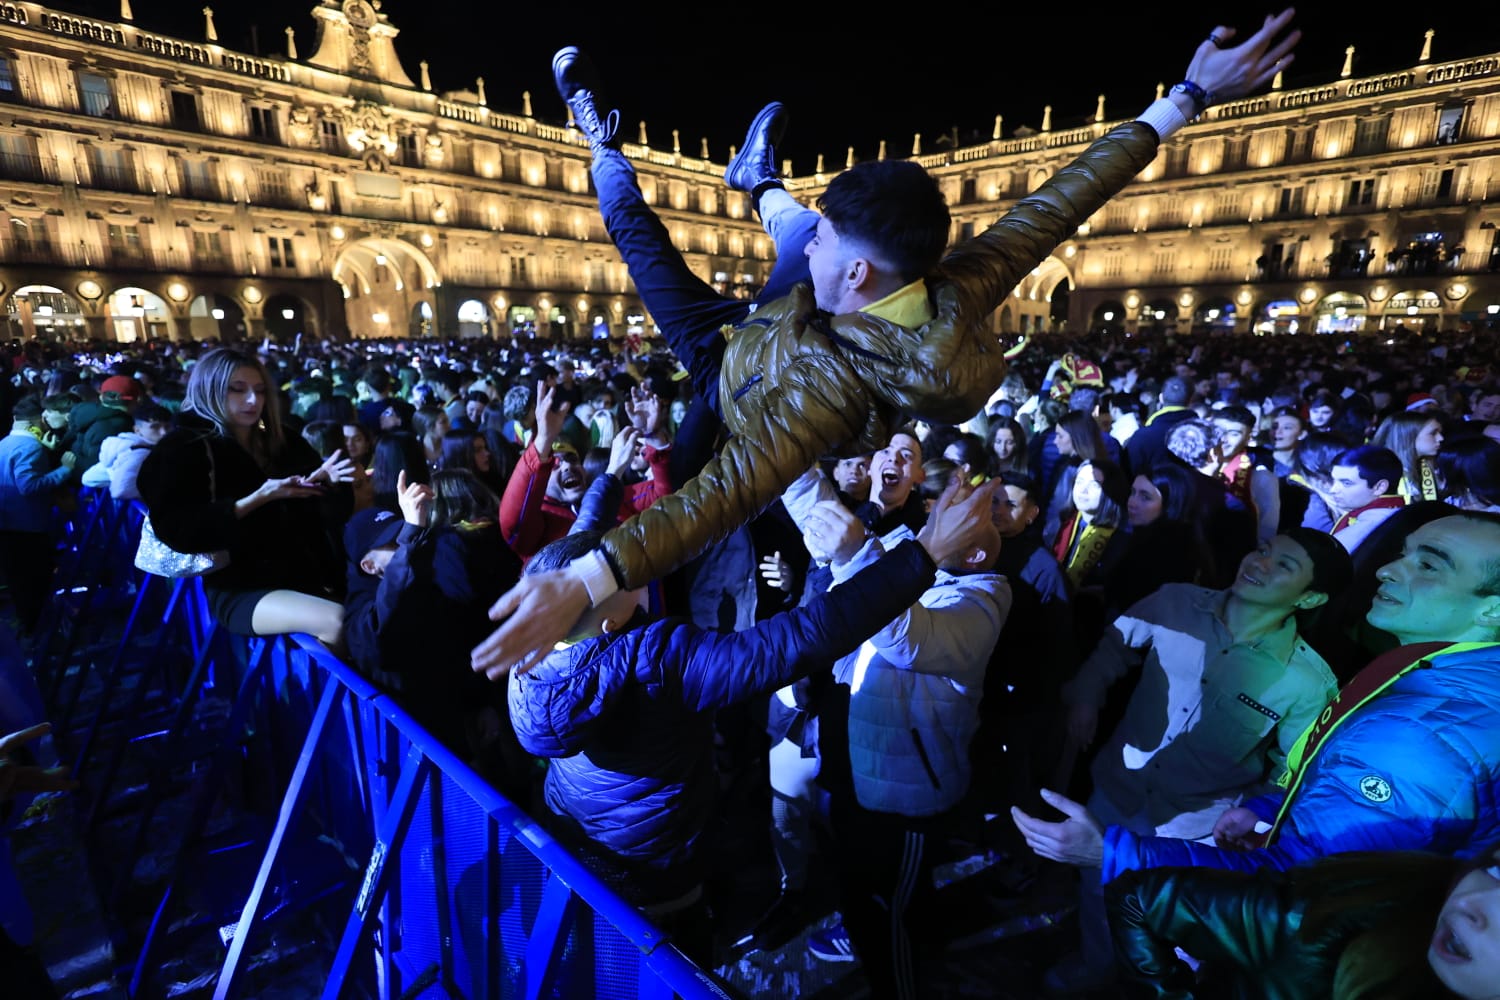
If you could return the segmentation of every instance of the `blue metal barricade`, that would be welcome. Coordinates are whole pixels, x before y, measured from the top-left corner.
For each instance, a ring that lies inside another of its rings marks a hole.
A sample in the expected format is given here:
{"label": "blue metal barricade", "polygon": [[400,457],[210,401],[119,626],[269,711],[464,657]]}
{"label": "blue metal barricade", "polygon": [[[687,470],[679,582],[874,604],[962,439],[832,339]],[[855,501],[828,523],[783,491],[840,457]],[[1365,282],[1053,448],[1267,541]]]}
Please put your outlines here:
{"label": "blue metal barricade", "polygon": [[[101,719],[142,714],[143,691],[158,691],[160,721],[123,746],[148,737],[160,744],[158,762],[136,794],[134,835],[122,859],[115,843],[110,899],[112,907],[126,908],[142,852],[156,848],[152,817],[166,799],[197,700],[210,689],[227,702],[227,718],[207,736],[212,744],[204,767],[193,769],[192,801],[166,874],[152,889],[152,911],[137,939],[128,988],[132,997],[153,996],[152,976],[187,923],[215,923],[225,947],[215,998],[258,996],[267,985],[252,958],[284,926],[300,920],[317,946],[301,958],[303,976],[311,962],[322,997],[435,998],[714,998],[733,995],[714,976],[695,965],[642,914],[615,894],[519,807],[505,798],[388,696],[308,635],[249,640],[225,635],[208,614],[199,582],[144,578],[125,628],[139,629],[146,592],[171,589],[156,637],[193,655],[185,679],[167,669],[137,677],[123,706],[116,705],[121,659],[93,664],[101,699],[74,752],[82,773],[98,766],[104,780],[87,815],[95,823],[108,799],[120,758],[95,754]],[[140,521],[123,517],[107,536],[132,555]],[[230,906],[205,899],[214,892]]]}

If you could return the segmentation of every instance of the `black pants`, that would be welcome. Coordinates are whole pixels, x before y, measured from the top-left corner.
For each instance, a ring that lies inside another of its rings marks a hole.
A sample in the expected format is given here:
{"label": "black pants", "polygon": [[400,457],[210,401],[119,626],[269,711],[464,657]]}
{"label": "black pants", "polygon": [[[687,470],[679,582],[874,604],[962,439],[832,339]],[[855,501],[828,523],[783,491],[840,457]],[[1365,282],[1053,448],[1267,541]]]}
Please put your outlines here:
{"label": "black pants", "polygon": [[935,852],[954,823],[952,812],[933,817],[913,817],[863,809],[851,796],[838,796],[829,803],[837,869],[839,908],[855,954],[863,965],[873,999],[917,1000],[923,995],[919,987],[919,965],[944,945],[935,929],[945,925],[933,914],[933,872]]}
{"label": "black pants", "polygon": [[51,595],[55,563],[55,550],[53,540],[49,534],[40,532],[0,531],[0,573],[8,585],[23,633],[29,635],[34,633]]}

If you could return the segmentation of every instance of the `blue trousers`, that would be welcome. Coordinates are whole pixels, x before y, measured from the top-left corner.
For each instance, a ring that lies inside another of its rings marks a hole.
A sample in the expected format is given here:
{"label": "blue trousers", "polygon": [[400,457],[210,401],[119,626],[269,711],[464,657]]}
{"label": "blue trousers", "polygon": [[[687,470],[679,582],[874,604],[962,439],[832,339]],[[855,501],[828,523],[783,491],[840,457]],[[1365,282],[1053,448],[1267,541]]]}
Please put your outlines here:
{"label": "blue trousers", "polygon": [[591,168],[604,225],[622,258],[643,303],[676,356],[689,373],[697,393],[722,421],[719,399],[719,373],[726,341],[720,331],[724,325],[742,322],[755,305],[784,297],[796,284],[811,280],[804,248],[815,232],[819,214],[807,208],[786,223],[772,228],[778,256],[767,283],[753,302],[724,296],[690,270],[658,216],[643,197],[631,162],[617,150],[597,150]]}

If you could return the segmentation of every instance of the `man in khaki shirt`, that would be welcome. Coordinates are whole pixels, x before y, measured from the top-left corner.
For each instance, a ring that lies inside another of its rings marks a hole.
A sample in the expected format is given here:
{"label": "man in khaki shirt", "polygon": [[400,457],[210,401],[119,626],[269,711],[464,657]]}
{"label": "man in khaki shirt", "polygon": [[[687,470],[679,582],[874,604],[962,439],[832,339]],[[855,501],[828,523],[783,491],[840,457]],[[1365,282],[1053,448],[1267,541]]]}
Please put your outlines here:
{"label": "man in khaki shirt", "polygon": [[[1297,635],[1296,613],[1319,607],[1350,582],[1353,566],[1342,546],[1327,533],[1297,526],[1273,538],[1243,559],[1233,583],[1221,592],[1181,583],[1166,585],[1119,616],[1062,692],[1071,740],[1081,749],[1093,744],[1098,714],[1112,685],[1139,664],[1141,673],[1120,721],[1092,761],[1094,788],[1087,808],[1104,823],[1126,827],[1142,834],[1194,839],[1209,837],[1223,810],[1267,788],[1300,735],[1339,690],[1327,663]],[[1097,869],[1084,869],[1080,917],[1084,953],[1077,967],[1090,979],[1108,979],[1111,949]]]}

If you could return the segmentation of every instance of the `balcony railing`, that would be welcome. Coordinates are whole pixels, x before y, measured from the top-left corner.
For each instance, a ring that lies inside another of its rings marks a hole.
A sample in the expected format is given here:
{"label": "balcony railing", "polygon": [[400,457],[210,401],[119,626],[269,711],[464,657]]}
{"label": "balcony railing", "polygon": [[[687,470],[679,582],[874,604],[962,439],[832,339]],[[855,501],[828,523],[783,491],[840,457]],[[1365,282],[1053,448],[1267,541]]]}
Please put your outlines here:
{"label": "balcony railing", "polygon": [[75,265],[77,255],[49,240],[28,238],[14,238],[6,242],[0,243],[0,260],[16,264],[48,264]]}
{"label": "balcony railing", "polygon": [[95,164],[90,171],[90,178],[87,186],[111,191],[129,193],[146,193],[134,166],[119,166]]}
{"label": "balcony railing", "polygon": [[217,179],[204,177],[195,177],[191,175],[183,175],[175,193],[177,197],[209,201],[218,201],[227,200]]}
{"label": "balcony railing", "polygon": [[0,152],[0,179],[40,182],[56,182],[56,161],[54,157],[43,157],[33,154],[6,152]]}

